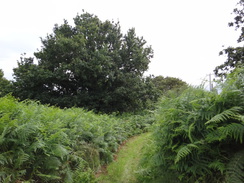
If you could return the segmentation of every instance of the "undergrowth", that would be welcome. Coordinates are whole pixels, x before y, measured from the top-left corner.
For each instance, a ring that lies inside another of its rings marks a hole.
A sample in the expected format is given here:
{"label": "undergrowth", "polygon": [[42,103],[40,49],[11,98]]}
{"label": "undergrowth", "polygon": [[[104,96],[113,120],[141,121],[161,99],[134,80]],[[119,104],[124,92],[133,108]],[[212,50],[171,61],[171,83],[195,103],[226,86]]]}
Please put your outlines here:
{"label": "undergrowth", "polygon": [[231,74],[222,86],[219,95],[217,91],[209,92],[200,87],[196,88],[192,87],[186,90],[179,96],[175,96],[165,97],[159,102],[156,114],[156,122],[154,126],[154,141],[148,149],[147,153],[142,162],[142,170],[139,178],[140,182],[151,183],[155,182],[168,183],[179,182],[186,183],[206,183],[210,182],[219,183],[244,183],[244,148],[243,144],[244,140],[244,68]]}
{"label": "undergrowth", "polygon": [[28,100],[21,102],[10,96],[0,97],[0,182],[8,183],[9,182],[53,182],[77,182],[90,183],[95,182],[94,174],[101,166],[110,162],[113,160],[113,155],[117,150],[120,144],[128,138],[136,134],[143,133],[151,122],[151,117],[143,117],[140,115],[126,115],[122,116],[110,115],[97,115],[90,111],[86,111],[79,108],[61,109],[40,104],[36,102]]}

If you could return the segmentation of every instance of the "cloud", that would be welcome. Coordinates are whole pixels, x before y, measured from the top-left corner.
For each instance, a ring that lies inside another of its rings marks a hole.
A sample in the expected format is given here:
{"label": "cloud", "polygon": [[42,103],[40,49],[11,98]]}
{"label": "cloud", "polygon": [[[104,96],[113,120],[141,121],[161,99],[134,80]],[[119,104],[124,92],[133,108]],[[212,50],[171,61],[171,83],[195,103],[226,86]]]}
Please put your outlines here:
{"label": "cloud", "polygon": [[207,74],[211,72],[218,65],[224,62],[224,58],[218,56],[218,52],[222,49],[222,45],[233,45],[236,41],[237,37],[237,33],[226,25],[234,18],[230,14],[235,7],[237,1],[223,0],[208,0],[202,1],[190,0],[184,1],[180,0],[170,1],[164,1],[156,0],[148,1],[144,0],[138,1],[126,0],[122,1],[110,0],[92,0],[88,1],[80,0],[71,0],[67,1],[57,0],[45,0],[41,1],[25,0],[10,0],[2,2],[0,12],[1,29],[0,42],[0,68],[4,69],[6,77],[11,78],[12,67],[16,65],[21,53],[26,53],[30,55],[38,49],[41,45],[40,37],[44,37],[49,33],[51,33],[55,23],[62,24],[65,18],[71,25],[77,13],[82,13],[82,9],[88,12],[96,15],[102,20],[119,20],[124,33],[130,28],[135,27],[137,35],[143,37],[154,50],[154,55],[148,73],[158,75],[177,77],[182,79],[189,83],[198,83],[199,78],[203,78]]}

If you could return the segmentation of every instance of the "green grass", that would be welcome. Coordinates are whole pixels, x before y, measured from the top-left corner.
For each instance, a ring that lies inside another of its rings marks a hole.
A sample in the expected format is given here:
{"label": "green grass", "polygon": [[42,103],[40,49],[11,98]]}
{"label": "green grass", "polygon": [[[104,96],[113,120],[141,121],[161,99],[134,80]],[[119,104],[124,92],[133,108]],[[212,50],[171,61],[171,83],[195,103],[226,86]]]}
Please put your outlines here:
{"label": "green grass", "polygon": [[127,141],[125,145],[121,147],[120,151],[118,152],[117,159],[113,162],[107,167],[107,172],[100,175],[97,179],[99,183],[136,183],[137,181],[136,176],[136,172],[138,169],[139,163],[142,157],[143,153],[143,147],[148,143],[149,139],[150,133],[145,133],[138,136],[133,137]]}

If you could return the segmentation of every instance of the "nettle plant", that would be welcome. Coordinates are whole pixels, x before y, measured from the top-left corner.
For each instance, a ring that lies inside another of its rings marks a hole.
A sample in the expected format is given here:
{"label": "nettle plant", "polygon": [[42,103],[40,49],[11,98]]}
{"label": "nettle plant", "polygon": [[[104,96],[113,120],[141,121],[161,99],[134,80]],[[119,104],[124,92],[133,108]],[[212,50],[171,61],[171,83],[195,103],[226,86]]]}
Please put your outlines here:
{"label": "nettle plant", "polygon": [[154,131],[155,142],[153,152],[147,154],[151,160],[146,166],[150,166],[145,170],[147,177],[164,181],[171,180],[171,182],[217,182],[222,182],[235,183],[244,181],[244,148],[243,144],[244,138],[244,94],[243,90],[244,82],[244,69],[240,69],[230,75],[222,86],[220,95],[216,92],[208,92],[201,88],[190,88],[185,91],[179,96],[164,97],[159,104],[156,118],[157,122]]}

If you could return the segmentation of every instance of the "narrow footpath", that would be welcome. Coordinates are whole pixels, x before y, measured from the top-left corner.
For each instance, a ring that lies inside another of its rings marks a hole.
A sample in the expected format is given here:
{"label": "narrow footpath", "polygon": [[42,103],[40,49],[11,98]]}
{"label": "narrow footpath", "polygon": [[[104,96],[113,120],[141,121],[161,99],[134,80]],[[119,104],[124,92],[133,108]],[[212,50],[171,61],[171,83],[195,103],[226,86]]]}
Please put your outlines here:
{"label": "narrow footpath", "polygon": [[106,171],[99,175],[97,179],[98,183],[136,183],[136,172],[138,169],[139,163],[142,157],[143,153],[143,146],[150,142],[149,141],[150,133],[145,133],[131,138],[123,145],[119,151],[115,160],[115,161],[108,165]]}

